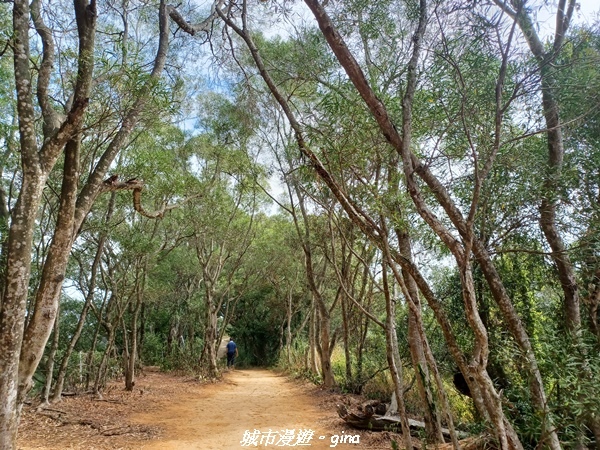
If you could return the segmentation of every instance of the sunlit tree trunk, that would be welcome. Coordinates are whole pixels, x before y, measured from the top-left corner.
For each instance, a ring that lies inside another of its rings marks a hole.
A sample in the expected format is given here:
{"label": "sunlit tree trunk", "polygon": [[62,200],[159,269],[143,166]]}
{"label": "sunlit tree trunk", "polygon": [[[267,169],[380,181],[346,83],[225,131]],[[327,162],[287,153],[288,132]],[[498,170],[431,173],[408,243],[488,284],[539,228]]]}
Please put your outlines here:
{"label": "sunlit tree trunk", "polygon": [[388,364],[394,385],[394,390],[398,404],[398,411],[401,421],[401,429],[404,441],[405,449],[413,449],[409,424],[405,406],[402,364],[399,355],[395,316],[396,316],[395,305],[395,301],[392,297],[389,287],[388,279],[387,266],[384,261],[382,273],[384,291],[386,303],[386,320],[385,325],[386,347],[386,352]]}
{"label": "sunlit tree trunk", "polygon": [[[435,443],[443,443],[444,440],[441,429],[441,423],[436,404],[434,400],[430,375],[424,348],[428,344],[422,340],[422,335],[418,328],[423,325],[418,319],[417,314],[413,308],[408,308],[408,332],[409,348],[417,382],[417,385],[423,406],[425,423],[429,441]],[[418,289],[413,279],[406,271],[402,271],[403,276],[408,295],[407,302],[412,302],[417,310],[421,308],[419,297]],[[398,241],[400,253],[411,262],[412,260],[412,252],[410,239],[407,233],[398,230],[396,234]]]}

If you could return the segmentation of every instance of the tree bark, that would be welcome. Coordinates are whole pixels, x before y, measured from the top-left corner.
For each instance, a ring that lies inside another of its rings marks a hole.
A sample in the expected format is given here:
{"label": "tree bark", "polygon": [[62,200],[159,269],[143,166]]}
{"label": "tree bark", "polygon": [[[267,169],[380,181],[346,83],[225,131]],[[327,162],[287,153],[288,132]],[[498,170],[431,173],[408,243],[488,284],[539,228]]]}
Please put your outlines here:
{"label": "tree bark", "polygon": [[564,157],[564,145],[562,133],[562,123],[559,113],[559,106],[554,94],[555,89],[552,82],[553,61],[559,56],[576,4],[575,0],[568,0],[568,6],[565,11],[566,0],[561,1],[557,11],[555,33],[552,47],[548,52],[540,39],[523,0],[515,0],[511,3],[515,9],[511,9],[508,5],[498,0],[494,0],[497,5],[517,22],[537,63],[541,79],[542,108],[545,121],[548,153],[547,167],[542,188],[542,199],[540,207],[540,226],[552,251],[551,257],[555,263],[564,296],[564,310],[566,327],[569,332],[576,332],[581,326],[579,289],[574,268],[569,256],[568,251],[557,226],[557,212],[560,195],[560,186]]}
{"label": "tree bark", "polygon": [[[29,3],[24,0],[16,0],[13,9],[14,69],[17,91],[17,111],[19,118],[19,125],[22,178],[21,190],[13,210],[6,248],[6,279],[0,311],[0,398],[5,399],[0,407],[0,448],[13,449],[16,445],[17,429],[23,400],[26,393],[24,388],[30,385],[30,380],[24,383],[20,376],[19,363],[21,356],[27,299],[31,267],[31,256],[33,232],[43,189],[47,178],[65,144],[81,126],[84,112],[88,102],[87,98],[78,97],[64,122],[48,136],[39,149],[37,143],[30,71],[29,38]],[[45,74],[41,70],[38,84],[43,87],[47,81],[41,78]],[[49,327],[51,331],[55,314],[50,312]],[[94,27],[93,22],[88,28],[93,36]],[[79,65],[83,65],[85,58],[80,57]],[[46,56],[41,61],[49,61]]]}
{"label": "tree bark", "polygon": [[[402,274],[408,296],[406,299],[407,303],[412,303],[414,308],[408,307],[408,332],[409,348],[417,382],[417,385],[423,406],[425,427],[427,435],[428,441],[432,443],[443,443],[444,441],[440,419],[433,396],[433,391],[426,357],[424,347],[428,345],[427,341],[424,341],[424,333],[421,333],[419,329],[422,325],[417,310],[421,309],[417,285],[409,274],[403,269]],[[412,250],[410,240],[408,233],[397,230],[396,234],[398,241],[399,251],[407,260],[412,261]]]}
{"label": "tree bark", "polygon": [[127,367],[125,381],[125,391],[132,391],[135,384],[135,368],[138,357],[138,320],[143,301],[145,286],[145,282],[147,267],[147,261],[144,257],[144,262],[137,275],[138,279],[136,285],[136,301],[133,309],[131,312],[131,319],[129,333],[130,350],[128,354]]}
{"label": "tree bark", "polygon": [[383,285],[386,303],[386,320],[385,325],[386,347],[386,355],[390,372],[394,386],[394,390],[398,404],[398,412],[400,416],[401,430],[403,436],[405,448],[412,450],[412,442],[404,398],[404,390],[402,368],[398,349],[395,318],[396,313],[394,300],[391,295],[388,283],[388,267],[384,260],[382,267]]}
{"label": "tree bark", "polygon": [[[88,291],[85,299],[83,308],[79,317],[78,323],[67,348],[62,358],[52,396],[52,402],[57,402],[61,400],[61,396],[70,358],[75,347],[80,337],[85,324],[88,312],[93,301],[96,287],[96,282],[98,270],[101,263],[101,257],[104,250],[104,246],[107,237],[105,232],[101,232],[95,256],[90,269],[90,276],[87,287]],[[108,209],[105,220],[107,225],[112,215],[116,196],[115,197],[114,192],[109,201]]]}
{"label": "tree bark", "polygon": [[53,335],[52,344],[50,350],[48,354],[48,358],[46,363],[45,370],[46,376],[44,388],[41,395],[41,401],[42,405],[47,405],[49,398],[54,377],[54,366],[57,352],[59,344],[60,328],[60,315],[58,315],[57,319],[54,324],[53,331]]}
{"label": "tree bark", "polygon": [[[403,139],[399,134],[382,102],[376,97],[358,64],[350,52],[321,5],[315,0],[304,0],[315,16],[322,32],[336,56],[370,110],[386,139],[399,152],[402,157],[408,190],[419,213],[459,260],[466,257],[460,244],[427,207],[414,180],[414,173],[426,181],[441,205],[463,238],[473,246],[475,255],[480,257],[482,244],[475,238],[470,242],[464,218],[439,181],[429,171],[410,151],[411,114],[412,98],[415,87],[416,66],[425,24],[422,13],[419,28],[413,38],[415,46],[408,70],[410,80],[403,101]],[[526,332],[508,297],[502,297],[503,302],[499,304],[510,330],[526,353],[532,382],[532,392],[536,407],[544,417],[549,417],[541,375]],[[509,444],[509,440],[505,433],[506,428],[502,426],[497,431],[499,441]],[[356,208],[346,208],[342,200],[342,204],[350,215],[354,216]],[[549,431],[552,442],[557,442],[555,431]],[[481,375],[472,379],[485,383],[485,377]],[[500,277],[493,279],[497,286],[501,286]],[[425,1],[421,0],[421,11],[426,10]],[[360,223],[365,227],[364,221],[359,219]],[[488,260],[488,267],[494,265]],[[501,297],[494,295],[496,301]],[[495,424],[503,422],[496,419]],[[490,279],[486,276],[489,284]]]}

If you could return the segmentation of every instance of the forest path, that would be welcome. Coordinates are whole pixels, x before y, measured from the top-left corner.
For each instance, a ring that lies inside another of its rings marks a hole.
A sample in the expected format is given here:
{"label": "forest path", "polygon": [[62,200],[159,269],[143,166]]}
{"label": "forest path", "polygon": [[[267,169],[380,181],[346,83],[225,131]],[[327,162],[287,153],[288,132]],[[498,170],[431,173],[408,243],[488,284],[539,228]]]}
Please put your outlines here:
{"label": "forest path", "polygon": [[[133,415],[132,421],[139,424],[159,427],[162,431],[160,439],[144,443],[141,447],[146,450],[155,449],[187,449],[220,450],[247,448],[261,448],[294,446],[303,448],[318,449],[332,448],[332,436],[343,434],[340,428],[332,429],[331,412],[320,409],[302,387],[273,372],[265,370],[235,370],[225,373],[223,382],[191,388],[188,392],[179,392],[162,407]],[[343,444],[339,442],[336,448],[362,448],[355,444]],[[307,438],[313,432],[312,440]],[[256,437],[253,441],[252,432]]]}

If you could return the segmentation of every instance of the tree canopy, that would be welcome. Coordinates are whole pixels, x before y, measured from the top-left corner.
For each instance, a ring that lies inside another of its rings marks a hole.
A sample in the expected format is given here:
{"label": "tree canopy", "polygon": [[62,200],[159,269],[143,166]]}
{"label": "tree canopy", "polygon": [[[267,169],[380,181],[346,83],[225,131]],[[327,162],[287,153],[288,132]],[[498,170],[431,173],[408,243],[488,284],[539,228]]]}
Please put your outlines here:
{"label": "tree canopy", "polygon": [[219,350],[224,337],[238,341],[240,366],[276,366],[334,389],[387,399],[395,394],[406,447],[410,446],[408,416],[424,418],[428,443],[443,443],[442,427],[448,428],[453,447],[460,448],[457,430],[488,431],[498,449],[585,448],[600,444],[600,23],[582,19],[576,0],[549,2],[520,0],[449,1],[407,0],[320,2],[220,0],[212,4],[78,0],[73,3],[16,0],[0,4],[0,394],[0,448],[16,448],[17,428],[25,399],[59,402],[64,389],[100,393],[109,379],[120,376],[130,391],[143,364],[215,378],[225,369]]}

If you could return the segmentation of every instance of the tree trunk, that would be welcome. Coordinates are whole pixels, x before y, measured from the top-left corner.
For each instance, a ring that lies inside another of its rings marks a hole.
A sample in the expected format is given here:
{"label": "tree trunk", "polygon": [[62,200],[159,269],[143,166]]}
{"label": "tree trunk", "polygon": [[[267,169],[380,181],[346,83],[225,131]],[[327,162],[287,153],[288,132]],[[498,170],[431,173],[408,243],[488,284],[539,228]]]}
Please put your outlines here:
{"label": "tree trunk", "polygon": [[41,395],[41,401],[44,405],[48,404],[50,394],[53,380],[54,366],[56,355],[58,348],[59,344],[60,328],[60,313],[54,323],[53,331],[53,335],[52,344],[49,352],[45,370],[46,376],[45,385]]}
{"label": "tree trunk", "polygon": [[13,211],[7,246],[7,257],[5,290],[0,315],[0,398],[4,399],[0,404],[0,448],[8,450],[16,448],[16,438],[21,406],[18,400],[18,368],[25,321],[25,314],[31,265],[32,236],[45,178],[32,169],[24,168],[23,183],[19,197]]}
{"label": "tree trunk", "polygon": [[[80,130],[89,95],[93,64],[96,11],[95,0],[89,4],[84,0],[74,2],[79,38],[78,74],[71,108],[65,121],[61,123],[47,95],[53,60],[53,45],[51,33],[42,21],[38,2],[31,2],[31,14],[42,41],[44,52],[39,71],[37,89],[43,118],[44,142],[39,150],[33,124],[35,117],[30,79],[29,34],[29,5],[27,1],[17,0],[13,8],[15,78],[17,82],[17,105],[20,127],[21,157],[23,172],[21,191],[13,212],[6,253],[7,258],[6,283],[1,303],[0,322],[0,397],[6,399],[0,408],[0,448],[9,449],[14,448],[21,404],[31,386],[33,376],[54,323],[62,282],[74,231],[72,211],[72,200],[77,191],[77,173],[69,159],[78,152]],[[63,189],[60,219],[53,242],[53,256],[48,258],[44,267],[45,285],[40,287],[31,320],[24,337],[26,299],[30,275],[32,234],[44,184],[62,149],[69,140],[65,177],[76,190],[68,192]],[[156,78],[164,65],[168,39],[166,10],[163,2],[161,6],[161,43],[152,78]],[[125,134],[121,133],[122,143],[135,123],[145,99],[137,99],[135,115],[126,117]],[[114,144],[111,158],[100,158],[106,171],[120,146]],[[81,200],[91,205],[94,197],[83,190]],[[95,172],[97,179],[96,193],[101,185],[101,170]],[[89,208],[78,216],[82,222]],[[145,95],[149,94],[151,87],[151,82],[146,86]]]}
{"label": "tree trunk", "polygon": [[543,185],[542,200],[540,207],[540,226],[552,251],[552,258],[556,265],[558,275],[564,295],[564,311],[567,330],[573,332],[581,327],[579,291],[574,268],[556,224],[558,203],[561,189],[560,185],[564,156],[564,147],[561,122],[558,103],[555,97],[552,76],[553,64],[560,51],[574,11],[576,2],[569,0],[567,10],[563,2],[557,12],[556,27],[553,44],[549,52],[540,40],[525,4],[520,0],[512,2],[516,10],[511,10],[507,5],[495,0],[496,4],[515,19],[521,30],[537,63],[541,79],[542,108],[546,124],[546,132],[548,151],[547,167]]}
{"label": "tree trunk", "polygon": [[321,368],[323,379],[323,386],[328,389],[335,388],[336,384],[331,363],[331,356],[333,349],[330,340],[330,331],[331,321],[329,312],[322,298],[316,300],[319,305],[320,331],[320,346]]}
{"label": "tree trunk", "polygon": [[215,343],[217,339],[217,311],[215,311],[214,300],[214,294],[212,290],[212,284],[205,279],[206,307],[204,340],[203,357],[203,361],[207,363],[208,367],[208,376],[215,379],[219,373],[217,363],[217,359]]}
{"label": "tree trunk", "polygon": [[[66,375],[69,360],[73,350],[82,332],[90,305],[93,298],[94,288],[95,282],[90,287],[90,288],[86,297],[83,309],[80,315],[76,329],[63,356],[57,377],[57,378],[52,397],[52,402],[60,401],[65,377]],[[94,280],[103,247],[103,241],[101,240],[91,269],[93,274],[91,276]],[[55,298],[61,294],[56,292]]]}
{"label": "tree trunk", "polygon": [[346,376],[347,382],[354,384],[353,381],[352,365],[351,352],[349,338],[349,328],[348,323],[349,319],[348,314],[347,299],[345,295],[343,295],[341,303],[342,311],[342,318],[343,340],[345,360],[345,364]]}
{"label": "tree trunk", "polygon": [[292,354],[291,356],[292,348],[292,334],[291,330],[292,314],[292,306],[293,297],[292,288],[290,288],[287,296],[286,321],[286,327],[285,334],[286,332],[285,347],[288,367],[292,367]]}
{"label": "tree trunk", "polygon": [[112,351],[116,333],[115,332],[115,327],[111,324],[107,324],[108,331],[107,342],[105,350],[103,353],[96,375],[94,383],[93,391],[97,396],[100,392],[102,386],[103,387],[105,383],[106,373],[109,356],[111,351]]}
{"label": "tree trunk", "polygon": [[305,264],[308,287],[312,294],[316,312],[318,317],[319,337],[317,343],[317,348],[319,352],[322,378],[324,387],[331,389],[336,385],[334,376],[330,361],[331,357],[332,348],[330,348],[330,314],[328,308],[317,284],[314,264],[312,254],[312,248],[310,238],[309,222],[304,202],[304,198],[297,185],[294,185],[299,201],[300,208],[305,226],[304,233],[301,232],[296,221],[296,226],[299,236],[302,240],[302,246],[305,258]]}
{"label": "tree trunk", "polygon": [[385,323],[386,351],[387,360],[394,386],[394,390],[398,404],[398,412],[400,416],[401,430],[403,436],[405,448],[409,450],[413,449],[409,425],[404,400],[404,387],[401,362],[397,345],[397,341],[395,317],[396,313],[394,300],[391,295],[389,288],[387,270],[387,265],[384,261],[382,271],[384,292],[386,303],[386,319]]}
{"label": "tree trunk", "polygon": [[101,322],[99,319],[94,333],[91,347],[87,353],[86,364],[85,389],[86,391],[89,390],[92,377],[94,362],[94,357],[98,341],[99,334],[101,326]]}
{"label": "tree trunk", "polygon": [[[52,402],[57,402],[61,400],[64,382],[68,368],[68,364],[73,351],[82,333],[90,307],[94,299],[94,294],[96,286],[97,273],[99,268],[106,238],[106,232],[101,233],[93,262],[90,271],[90,278],[88,284],[88,291],[82,311],[79,318],[77,326],[66,350],[63,356],[52,395]],[[110,198],[105,221],[107,225],[112,216],[116,195],[114,191]],[[88,367],[91,367],[91,363],[88,360]]]}
{"label": "tree trunk", "polygon": [[308,355],[310,367],[310,371],[318,376],[320,374],[319,367],[317,363],[317,334],[316,330],[317,328],[317,312],[314,306],[314,298],[312,298],[311,303],[311,308],[309,312],[310,316],[309,327],[309,340]]}
{"label": "tree trunk", "polygon": [[[419,328],[422,324],[417,316],[416,310],[420,310],[421,307],[419,298],[418,289],[410,274],[403,270],[402,275],[407,291],[408,297],[406,301],[413,304],[414,308],[408,307],[408,338],[409,348],[414,369],[419,393],[424,412],[424,419],[428,441],[432,443],[443,443],[444,441],[440,419],[434,399],[429,370],[425,354],[424,347],[427,343],[423,342]],[[399,251],[407,260],[412,261],[412,252],[410,239],[407,233],[397,230],[396,235],[398,239]]]}
{"label": "tree trunk", "polygon": [[135,384],[135,368],[138,357],[138,320],[143,302],[145,287],[145,283],[147,268],[147,261],[145,258],[138,270],[136,288],[136,301],[131,316],[131,320],[129,332],[130,351],[128,355],[127,366],[125,381],[125,391],[132,391]]}
{"label": "tree trunk", "polygon": [[57,313],[60,294],[73,237],[73,212],[75,205],[79,172],[79,142],[70,141],[65,151],[64,173],[59,212],[55,231],[43,269],[39,288],[36,294],[33,313],[25,331],[20,358],[19,377],[19,388],[24,396],[31,387],[32,378],[40,360],[46,343]]}

